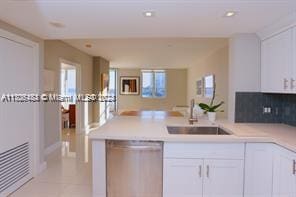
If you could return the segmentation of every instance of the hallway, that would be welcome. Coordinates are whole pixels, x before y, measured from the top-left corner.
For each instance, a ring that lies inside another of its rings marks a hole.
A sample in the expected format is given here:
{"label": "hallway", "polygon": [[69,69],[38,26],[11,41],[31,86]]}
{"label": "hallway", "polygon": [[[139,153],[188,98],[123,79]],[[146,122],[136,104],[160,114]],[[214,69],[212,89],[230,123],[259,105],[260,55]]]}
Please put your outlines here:
{"label": "hallway", "polygon": [[87,136],[83,135],[75,135],[75,131],[72,129],[63,130],[62,137],[62,148],[59,150],[53,153],[46,158],[47,162],[47,169],[23,186],[10,196],[14,197],[92,197],[91,176],[91,144],[89,141]]}

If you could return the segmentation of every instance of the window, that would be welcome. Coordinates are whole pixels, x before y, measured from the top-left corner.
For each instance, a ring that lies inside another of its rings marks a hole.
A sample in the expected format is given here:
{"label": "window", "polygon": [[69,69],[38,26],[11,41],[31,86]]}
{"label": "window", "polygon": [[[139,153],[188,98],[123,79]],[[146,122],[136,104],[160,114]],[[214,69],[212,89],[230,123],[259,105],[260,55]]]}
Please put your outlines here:
{"label": "window", "polygon": [[63,107],[68,110],[69,104],[75,104],[76,100],[75,98],[76,94],[76,72],[75,67],[71,68],[68,68],[71,66],[69,65],[65,65],[68,66],[67,68],[62,68],[66,66],[64,65],[66,64],[62,64],[61,75],[61,85],[60,83],[61,90],[61,94],[64,96],[70,96],[74,99],[68,102],[62,102]]}
{"label": "window", "polygon": [[116,80],[117,82],[116,77],[116,69],[110,69],[109,72],[109,88],[108,95],[112,96],[116,96]]}
{"label": "window", "polygon": [[210,98],[212,98],[214,93],[214,89],[215,81],[214,75],[207,75],[209,76],[205,76],[204,79],[204,93],[205,97]]}
{"label": "window", "polygon": [[110,69],[109,72],[109,89],[108,94],[109,96],[113,96],[115,98],[115,101],[113,102],[111,102],[107,105],[109,105],[109,111],[112,112],[116,112],[117,104],[115,96],[116,98],[117,94],[116,96],[117,88],[117,83],[116,85],[117,77],[117,73],[116,69]]}
{"label": "window", "polygon": [[166,96],[166,72],[163,70],[142,70],[142,97],[145,98],[162,98]]}

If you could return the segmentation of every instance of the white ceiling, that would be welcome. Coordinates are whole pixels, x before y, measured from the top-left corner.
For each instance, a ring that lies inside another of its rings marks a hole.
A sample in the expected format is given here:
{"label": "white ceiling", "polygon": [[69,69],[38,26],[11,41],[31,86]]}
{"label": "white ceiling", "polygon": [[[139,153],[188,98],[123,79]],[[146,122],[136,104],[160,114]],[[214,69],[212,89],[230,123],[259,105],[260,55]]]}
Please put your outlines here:
{"label": "white ceiling", "polygon": [[[227,45],[228,40],[222,38],[227,38],[236,33],[254,33],[296,10],[296,0],[0,0],[0,19],[45,39],[61,39],[73,46],[94,56],[101,56],[111,61],[113,67],[159,67],[163,68],[170,67],[182,68],[192,66],[216,50]],[[228,11],[236,11],[237,15],[231,19],[222,16]],[[155,12],[155,17],[149,18],[143,16],[143,11],[151,11]],[[65,26],[61,28],[55,27],[49,23],[60,23]],[[85,48],[86,43],[92,44],[92,48]]]}
{"label": "white ceiling", "polygon": [[[199,62],[217,50],[228,45],[228,39],[224,38],[135,38],[133,39],[85,39],[63,40],[67,43],[85,52],[94,56],[102,56],[110,61],[112,67],[123,68],[184,68],[196,65]],[[92,44],[91,48],[84,47],[87,44]]]}
{"label": "white ceiling", "polygon": [[[296,9],[296,0],[0,0],[0,19],[34,34],[45,39],[62,39],[85,38],[123,38],[146,37],[228,37],[235,33],[242,33],[256,32],[279,18],[289,14]],[[238,11],[238,15],[233,18],[221,17],[229,10]],[[152,18],[143,17],[143,11],[150,10],[154,11],[156,16]],[[57,28],[50,25],[49,22],[58,22],[64,24],[65,28]]]}

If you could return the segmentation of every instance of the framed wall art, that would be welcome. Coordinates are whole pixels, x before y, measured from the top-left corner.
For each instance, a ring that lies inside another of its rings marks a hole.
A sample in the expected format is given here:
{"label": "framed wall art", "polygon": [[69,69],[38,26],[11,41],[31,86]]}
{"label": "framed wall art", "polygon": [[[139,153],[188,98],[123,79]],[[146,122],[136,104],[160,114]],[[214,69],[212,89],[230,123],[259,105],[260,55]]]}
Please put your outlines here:
{"label": "framed wall art", "polygon": [[204,85],[203,80],[203,78],[202,78],[196,81],[196,96],[201,97],[203,96],[204,90],[203,83]]}
{"label": "framed wall art", "polygon": [[101,80],[101,90],[102,92],[106,90],[108,91],[109,81],[109,75],[106,73],[102,73],[100,78]]}
{"label": "framed wall art", "polygon": [[120,94],[123,95],[139,95],[139,79],[140,81],[139,77],[122,76],[121,78],[120,76]]}

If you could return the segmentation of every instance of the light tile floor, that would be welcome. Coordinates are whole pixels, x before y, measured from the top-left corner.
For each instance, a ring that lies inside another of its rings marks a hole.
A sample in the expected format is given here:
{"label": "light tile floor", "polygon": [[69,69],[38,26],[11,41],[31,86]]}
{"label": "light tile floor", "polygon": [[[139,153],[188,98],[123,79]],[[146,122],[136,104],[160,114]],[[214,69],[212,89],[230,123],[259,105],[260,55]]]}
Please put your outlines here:
{"label": "light tile floor", "polygon": [[47,157],[47,169],[30,181],[21,187],[21,188],[11,195],[13,197],[91,197],[92,193],[91,178],[92,180],[91,161],[91,145],[86,135],[76,135],[74,129],[67,129],[62,131],[62,137],[63,145],[61,149],[53,153]]}

